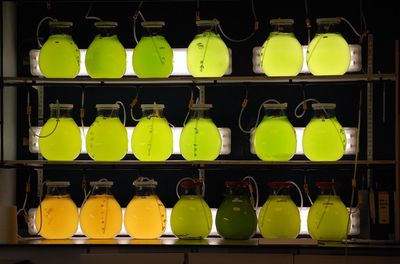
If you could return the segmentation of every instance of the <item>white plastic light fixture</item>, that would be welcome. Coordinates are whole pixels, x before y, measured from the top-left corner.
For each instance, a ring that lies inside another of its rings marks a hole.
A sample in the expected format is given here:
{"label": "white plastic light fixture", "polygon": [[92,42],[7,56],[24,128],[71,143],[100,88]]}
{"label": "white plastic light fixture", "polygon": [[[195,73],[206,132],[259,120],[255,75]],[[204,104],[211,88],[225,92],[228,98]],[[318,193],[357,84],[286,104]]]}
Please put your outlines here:
{"label": "white plastic light fixture", "polygon": [[[173,48],[173,70],[170,76],[189,76],[191,75],[188,70],[186,61],[187,57],[187,48]],[[39,56],[40,50],[36,49],[30,51],[30,71],[33,76],[43,76],[40,69],[39,64]],[[132,62],[132,56],[135,49],[126,49],[126,71],[124,76],[137,76],[133,69]],[[86,49],[80,49],[80,71],[77,76],[88,76],[88,74],[85,65],[85,61]],[[232,73],[232,53],[229,48],[229,60],[230,58],[229,66],[225,74],[228,75]]]}

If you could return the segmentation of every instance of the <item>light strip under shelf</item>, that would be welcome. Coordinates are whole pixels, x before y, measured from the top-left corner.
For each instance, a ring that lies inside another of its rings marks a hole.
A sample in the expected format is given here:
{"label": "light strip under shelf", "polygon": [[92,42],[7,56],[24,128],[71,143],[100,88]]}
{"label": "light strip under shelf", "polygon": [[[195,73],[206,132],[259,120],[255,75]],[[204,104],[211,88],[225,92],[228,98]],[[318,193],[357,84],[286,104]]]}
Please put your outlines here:
{"label": "light strip under shelf", "polygon": [[[350,44],[349,46],[351,55],[349,68],[348,68],[347,72],[357,72],[361,71],[362,67],[362,59],[361,46],[357,44]],[[259,74],[264,74],[263,70],[261,66],[261,47],[258,46],[253,48],[253,55],[252,59],[253,67],[253,72]],[[305,57],[306,59],[307,49],[308,45],[304,45],[302,46],[303,50],[303,66],[301,72],[302,73],[310,73],[307,64]]]}
{"label": "light strip under shelf", "polygon": [[[170,76],[189,76],[191,75],[187,67],[187,48],[173,48],[173,70]],[[30,71],[33,76],[43,76],[39,66],[39,56],[40,50],[36,49],[32,49],[29,54],[30,58]],[[136,76],[132,64],[132,57],[134,49],[126,49],[126,71],[124,76]],[[88,76],[85,64],[86,49],[80,49],[80,71],[77,76]],[[229,48],[229,66],[225,74],[226,75],[230,75],[232,72],[232,53]]]}
{"label": "light strip under shelf", "polygon": [[[222,145],[220,155],[227,155],[231,153],[231,130],[228,128],[218,128],[222,139]],[[173,137],[173,154],[180,154],[179,141],[180,135],[183,127],[172,127]],[[39,146],[38,137],[34,135],[29,130],[29,149],[31,153],[40,153]],[[128,154],[132,154],[131,143],[131,138],[134,128],[135,127],[126,127],[128,135]],[[85,134],[81,133],[82,144],[81,149],[81,153],[87,153],[86,148],[85,140],[85,136],[89,128],[90,127],[84,127],[84,133]],[[41,127],[32,127],[32,129],[36,135],[40,134]]]}
{"label": "light strip under shelf", "polygon": [[[360,234],[360,212],[358,208],[353,208],[351,211],[351,223],[349,233],[349,235],[356,235]],[[310,207],[304,207],[300,209],[301,226],[300,231],[300,235],[308,235],[307,220],[308,214]],[[31,208],[28,212],[28,230],[29,234],[33,235],[37,234],[37,230],[35,224],[36,208]],[[167,218],[166,229],[163,235],[173,235],[173,233],[170,224],[170,219],[172,208],[167,208]],[[213,236],[219,235],[218,234],[215,223],[216,214],[217,212],[217,208],[211,208],[213,222],[212,220],[212,229],[210,235]],[[123,224],[119,235],[128,235]],[[78,229],[75,235],[83,235],[83,233],[80,226],[78,226]],[[257,217],[261,209],[260,206],[257,211]],[[123,216],[125,212],[125,208],[122,208]],[[257,226],[257,234],[261,234],[260,233]]]}

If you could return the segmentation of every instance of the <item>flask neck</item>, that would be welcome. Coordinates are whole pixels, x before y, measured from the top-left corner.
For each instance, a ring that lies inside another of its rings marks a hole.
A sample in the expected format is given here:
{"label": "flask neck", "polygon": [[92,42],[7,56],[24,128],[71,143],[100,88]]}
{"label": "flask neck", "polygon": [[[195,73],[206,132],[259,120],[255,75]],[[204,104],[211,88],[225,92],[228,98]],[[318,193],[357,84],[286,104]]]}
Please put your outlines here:
{"label": "flask neck", "polygon": [[265,108],[264,111],[264,115],[270,117],[286,117],[286,110],[284,109],[277,109]]}
{"label": "flask neck", "polygon": [[46,194],[52,196],[69,196],[68,188],[67,187],[55,186],[47,186],[47,190]]}
{"label": "flask neck", "polygon": [[157,117],[161,118],[165,117],[163,115],[163,110],[161,109],[144,109],[142,113],[143,117],[142,115],[143,118],[148,118]]}
{"label": "flask neck", "polygon": [[102,186],[94,186],[92,191],[92,195],[111,195],[110,187]]}
{"label": "flask neck", "polygon": [[71,111],[72,109],[56,107],[52,108],[50,108],[50,117],[53,118],[68,118],[72,116],[71,113]]}
{"label": "flask neck", "polygon": [[323,119],[335,118],[336,117],[335,113],[335,109],[330,109],[325,108],[321,109],[315,109],[314,112],[314,118]]}
{"label": "flask neck", "polygon": [[273,34],[280,33],[284,33],[293,34],[293,25],[284,24],[286,25],[278,24],[274,24],[276,25],[271,25],[272,28],[271,33]]}
{"label": "flask neck", "polygon": [[120,116],[119,115],[119,109],[115,108],[98,108],[97,111],[97,116],[107,117],[111,118]]}
{"label": "flask neck", "polygon": [[321,34],[330,33],[340,34],[339,27],[339,23],[319,23],[317,27],[317,34]]}
{"label": "flask neck", "polygon": [[136,195],[139,196],[148,196],[157,194],[155,192],[155,186],[137,186],[135,187],[136,189]]}

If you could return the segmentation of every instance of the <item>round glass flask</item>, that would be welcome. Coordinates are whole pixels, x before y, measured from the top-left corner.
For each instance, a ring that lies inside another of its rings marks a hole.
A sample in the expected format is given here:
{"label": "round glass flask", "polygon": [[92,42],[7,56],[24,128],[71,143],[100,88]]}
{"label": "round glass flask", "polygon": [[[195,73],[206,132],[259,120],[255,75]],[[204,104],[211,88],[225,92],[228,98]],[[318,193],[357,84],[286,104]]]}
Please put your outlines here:
{"label": "round glass flask", "polygon": [[180,136],[180,140],[179,145],[182,156],[187,160],[215,160],[221,152],[222,141],[220,133],[213,121],[208,115],[208,111],[212,108],[212,104],[194,104],[191,108],[192,115],[188,122],[184,126]]}
{"label": "round glass flask", "polygon": [[74,202],[71,198],[68,189],[71,184],[67,181],[46,181],[45,183],[47,187],[47,192],[36,211],[35,224],[39,234],[44,238],[49,239],[66,239],[72,237],[77,230],[79,220],[78,209]]}
{"label": "round glass flask", "polygon": [[45,159],[52,161],[71,161],[77,158],[81,151],[82,142],[80,129],[72,117],[71,112],[73,108],[72,104],[57,104],[50,104],[50,117],[41,129],[39,137],[39,148],[42,155]]}
{"label": "round glass flask", "polygon": [[303,65],[303,50],[301,45],[293,33],[293,29],[294,19],[270,19],[270,25],[272,26],[272,30],[261,48],[261,65],[264,72],[267,76],[295,76],[299,74]]}
{"label": "round glass flask", "polygon": [[335,191],[335,182],[317,182],[316,184],[320,191],[320,193],[310,209],[308,215],[307,220],[308,232],[313,239],[320,240],[340,241],[346,238],[349,230],[350,222],[348,226],[349,217],[349,213],[342,201]]}
{"label": "round glass flask", "polygon": [[126,53],[125,49],[119,40],[115,32],[116,27],[118,26],[118,22],[104,21],[99,21],[94,23],[95,26],[98,33],[87,49],[85,60],[85,66],[90,77],[95,78],[120,78],[125,74],[126,68]]}
{"label": "round glass flask", "polygon": [[134,70],[139,78],[165,78],[169,77],[173,69],[173,50],[165,38],[161,34],[161,29],[165,26],[165,22],[161,21],[147,21],[141,23],[144,30],[144,34],[134,49],[132,60]]}
{"label": "round glass flask", "polygon": [[83,204],[80,211],[80,225],[84,234],[88,237],[94,239],[109,239],[115,237],[120,232],[122,225],[122,210],[119,204],[109,189],[113,186],[113,181],[96,181],[94,182],[90,182],[90,186],[92,187],[90,195]]}
{"label": "round glass flask", "polygon": [[189,45],[187,51],[187,63],[188,69],[192,76],[197,77],[220,77],[224,75],[228,69],[229,65],[229,50],[224,42],[216,32],[216,29],[219,24],[219,20],[213,19],[215,20],[202,20],[196,21],[198,32]]}
{"label": "round glass flask", "polygon": [[50,36],[41,48],[39,55],[39,66],[42,73],[46,78],[75,78],[78,74],[80,70],[80,53],[79,49],[73,40],[71,35],[69,33],[70,28],[73,26],[73,22],[63,21],[49,21],[50,32]]}
{"label": "round glass flask", "polygon": [[173,208],[171,214],[171,219],[170,217],[172,231],[175,236],[181,239],[202,239],[208,236],[211,231],[212,225],[212,219],[211,210],[203,198],[202,193],[202,182],[190,180],[185,180],[180,183],[180,185],[182,192],[180,198]]}
{"label": "round glass flask", "polygon": [[124,125],[121,121],[118,115],[119,113],[119,104],[96,104],[97,112],[97,116],[91,126],[90,126],[86,136],[86,148],[89,155],[94,161],[118,161],[125,157],[128,150],[128,138],[126,129]]}
{"label": "round glass flask", "polygon": [[320,18],[316,20],[318,26],[317,33],[308,46],[307,53],[307,64],[310,71],[313,75],[342,75],[346,73],[350,64],[350,57],[351,59],[350,49],[348,44],[339,31],[340,18]]}
{"label": "round glass flask", "polygon": [[302,142],[304,153],[309,160],[314,161],[337,161],[343,156],[346,146],[346,136],[343,128],[336,118],[335,112],[336,104],[324,103],[320,103],[311,105],[314,111],[314,116],[307,125],[304,130]]}
{"label": "round glass flask", "polygon": [[289,195],[289,191],[291,184],[288,182],[270,182],[269,186],[272,190],[272,194],[269,195],[267,200],[264,205],[263,205],[259,214],[258,222],[259,230],[264,238],[296,238],[300,231],[300,214],[298,208]]}
{"label": "round glass flask", "polygon": [[278,104],[272,103],[267,103],[263,105],[265,114],[262,120],[255,130],[253,141],[254,140],[253,144],[256,155],[262,160],[267,161],[288,161],[294,156],[297,146],[296,133],[292,125],[286,115],[287,103]]}
{"label": "round glass flask", "polygon": [[142,112],[142,117],[134,129],[132,134],[131,145],[133,153],[138,160],[145,161],[163,161],[168,159],[172,153],[173,149],[173,139],[172,130],[163,114],[164,105],[160,104],[141,104]]}
{"label": "round glass flask", "polygon": [[139,177],[139,178],[135,180],[133,184],[136,189],[136,193],[128,205],[125,212],[124,221],[125,229],[132,238],[139,239],[157,239],[164,233],[166,226],[166,208],[156,194],[157,181],[151,179]]}
{"label": "round glass flask", "polygon": [[228,181],[223,184],[226,186],[225,198],[217,211],[216,218],[216,228],[220,236],[226,239],[231,239],[246,240],[251,238],[255,234],[257,226],[257,218],[256,213],[250,201],[248,191],[249,183],[241,181],[235,182]]}

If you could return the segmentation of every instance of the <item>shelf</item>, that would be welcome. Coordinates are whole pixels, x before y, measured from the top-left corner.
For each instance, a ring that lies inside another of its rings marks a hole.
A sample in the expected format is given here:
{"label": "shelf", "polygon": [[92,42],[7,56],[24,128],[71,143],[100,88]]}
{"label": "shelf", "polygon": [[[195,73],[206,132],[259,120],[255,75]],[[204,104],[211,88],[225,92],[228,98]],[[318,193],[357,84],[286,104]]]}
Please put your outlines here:
{"label": "shelf", "polygon": [[[162,167],[166,169],[170,168],[181,167],[215,168],[222,167],[257,167],[262,168],[262,167],[285,166],[334,166],[354,166],[355,160],[343,160],[328,162],[316,162],[305,160],[293,160],[285,162],[269,162],[258,160],[226,160],[204,161],[169,160],[157,162],[147,162],[135,160],[125,160],[114,162],[102,162],[90,160],[58,161],[36,160],[4,160],[4,166],[16,167],[19,166],[44,167],[52,167],[50,166],[64,167],[105,167]],[[356,163],[359,165],[371,166],[384,165],[395,165],[395,160],[360,160]]]}
{"label": "shelf", "polygon": [[116,79],[93,79],[86,77],[81,77],[72,79],[28,77],[5,77],[3,82],[5,86],[36,85],[74,85],[78,86],[87,85],[94,85],[98,86],[105,85],[119,85],[123,86],[130,85],[190,85],[194,84],[199,85],[237,84],[250,83],[254,84],[271,83],[279,83],[283,84],[312,82],[316,83],[333,82],[359,82],[361,81],[368,82],[384,80],[396,81],[396,75],[394,74],[348,74],[340,76],[324,76],[302,75],[291,77],[270,77],[257,75],[253,76],[228,76],[217,78],[199,78],[187,77],[153,78],[148,78],[140,79],[136,77],[132,77]]}

